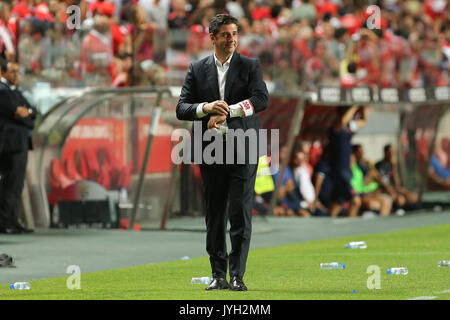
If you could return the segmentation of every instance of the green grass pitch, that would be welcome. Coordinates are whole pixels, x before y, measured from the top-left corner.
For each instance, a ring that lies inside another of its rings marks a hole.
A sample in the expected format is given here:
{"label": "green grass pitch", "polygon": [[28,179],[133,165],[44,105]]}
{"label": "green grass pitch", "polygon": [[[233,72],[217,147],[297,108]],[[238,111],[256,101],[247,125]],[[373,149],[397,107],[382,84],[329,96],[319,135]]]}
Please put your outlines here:
{"label": "green grass pitch", "polygon": [[[81,290],[69,290],[65,284],[69,275],[62,277],[31,281],[31,290],[11,290],[7,284],[0,285],[0,300],[19,299],[112,300],[123,300],[128,299],[185,300],[261,300],[349,300],[353,299],[386,300],[401,300],[421,297],[427,299],[446,300],[450,299],[450,268],[437,266],[439,260],[450,260],[450,225],[438,225],[438,226],[409,229],[404,231],[384,233],[307,242],[251,250],[248,259],[246,275],[244,279],[250,291],[244,292],[220,291],[210,292],[204,291],[205,285],[194,285],[189,282],[192,277],[211,276],[208,257],[204,257],[97,272],[81,274]],[[380,289],[368,289],[368,278],[377,274],[367,272],[367,268],[373,264],[380,268]],[[347,265],[346,270],[320,270],[319,263],[339,261]],[[386,270],[391,267],[406,266],[409,270],[409,275],[387,275]],[[349,241],[365,240],[368,245],[367,249],[346,249],[345,245]]]}

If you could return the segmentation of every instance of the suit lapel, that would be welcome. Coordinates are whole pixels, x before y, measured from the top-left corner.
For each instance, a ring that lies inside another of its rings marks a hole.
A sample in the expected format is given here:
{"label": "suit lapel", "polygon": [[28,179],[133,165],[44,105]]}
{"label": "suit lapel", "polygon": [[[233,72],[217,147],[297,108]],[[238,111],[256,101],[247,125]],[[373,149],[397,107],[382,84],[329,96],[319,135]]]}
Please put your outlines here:
{"label": "suit lapel", "polygon": [[226,80],[224,96],[224,100],[227,101],[228,96],[229,96],[232,85],[236,77],[239,72],[239,65],[241,61],[240,56],[237,52],[234,52],[233,56],[230,63],[230,66],[227,73]]}
{"label": "suit lapel", "polygon": [[218,84],[218,77],[217,70],[216,66],[214,62],[214,57],[215,56],[211,55],[208,60],[206,64],[206,68],[207,80],[210,87],[212,88],[214,97],[215,100],[219,100],[220,96]]}

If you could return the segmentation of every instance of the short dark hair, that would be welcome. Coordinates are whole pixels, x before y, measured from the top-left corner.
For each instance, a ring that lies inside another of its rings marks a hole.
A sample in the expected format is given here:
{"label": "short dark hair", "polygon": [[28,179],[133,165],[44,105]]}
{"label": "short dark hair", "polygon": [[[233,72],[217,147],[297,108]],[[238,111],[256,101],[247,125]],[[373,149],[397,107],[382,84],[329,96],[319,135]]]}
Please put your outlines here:
{"label": "short dark hair", "polygon": [[215,37],[219,31],[220,27],[223,25],[236,24],[237,27],[239,32],[239,27],[237,19],[227,14],[217,14],[210,22],[209,29],[209,33],[212,33]]}
{"label": "short dark hair", "polygon": [[362,145],[360,144],[353,144],[352,147],[352,153],[355,154],[358,150],[362,148]]}
{"label": "short dark hair", "polygon": [[388,150],[388,149],[392,147],[392,145],[390,144],[386,144],[383,149],[385,154]]}
{"label": "short dark hair", "polygon": [[356,62],[353,61],[349,63],[347,67],[347,71],[352,74],[356,73],[357,69],[358,66]]}
{"label": "short dark hair", "polygon": [[337,107],[337,112],[339,120],[340,119],[344,116],[347,111],[350,110],[351,106],[349,105],[345,105],[347,106],[343,106]]}
{"label": "short dark hair", "polygon": [[294,153],[301,152],[303,151],[305,144],[302,140],[299,140],[295,142],[294,149]]}
{"label": "short dark hair", "polygon": [[336,29],[334,35],[336,39],[338,39],[342,37],[343,36],[348,33],[348,30],[346,28],[340,27]]}
{"label": "short dark hair", "polygon": [[9,61],[5,59],[1,58],[0,59],[0,69],[2,73],[6,72],[8,68],[8,65]]}

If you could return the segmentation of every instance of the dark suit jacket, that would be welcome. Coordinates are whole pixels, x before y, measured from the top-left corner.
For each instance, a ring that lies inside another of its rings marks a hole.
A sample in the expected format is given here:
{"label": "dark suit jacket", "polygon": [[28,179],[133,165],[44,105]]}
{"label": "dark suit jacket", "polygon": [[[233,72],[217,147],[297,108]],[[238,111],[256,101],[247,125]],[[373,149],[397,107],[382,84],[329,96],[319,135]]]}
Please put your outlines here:
{"label": "dark suit jacket", "polygon": [[[19,90],[13,90],[6,84],[0,82],[0,153],[17,153],[26,150],[32,149],[31,135],[30,134],[34,127],[34,122],[37,114],[37,110],[29,104],[25,97],[21,94]],[[18,106],[24,106],[33,109],[33,113],[29,117],[22,119],[15,118],[15,113]]]}
{"label": "dark suit jacket", "polygon": [[[244,131],[248,129],[261,129],[262,125],[257,113],[266,109],[269,99],[267,88],[262,78],[262,74],[258,60],[246,57],[234,52],[227,75],[224,98],[228,105],[235,104],[244,100],[249,99],[254,107],[254,114],[246,117],[227,118],[227,124],[229,129],[243,129]],[[190,64],[176,109],[177,118],[181,120],[198,121],[202,121],[202,137],[207,128],[207,124],[210,118],[209,114],[199,120],[196,115],[196,109],[199,104],[205,102],[212,102],[220,99],[217,70],[213,55]],[[195,141],[197,132],[193,131],[191,141]],[[202,142],[202,150],[207,146],[210,142]],[[193,144],[191,144],[192,156],[193,159]]]}

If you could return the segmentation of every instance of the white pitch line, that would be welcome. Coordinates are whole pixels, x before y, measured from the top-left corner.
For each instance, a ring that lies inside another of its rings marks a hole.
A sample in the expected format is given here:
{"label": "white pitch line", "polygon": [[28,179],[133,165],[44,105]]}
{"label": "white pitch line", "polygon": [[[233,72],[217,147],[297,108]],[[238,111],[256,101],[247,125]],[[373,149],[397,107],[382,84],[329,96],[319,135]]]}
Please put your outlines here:
{"label": "white pitch line", "polygon": [[[437,296],[420,296],[422,297],[418,297],[407,299],[408,300],[431,300],[437,298]],[[450,290],[446,290],[442,291],[434,294],[440,295],[438,294],[445,294],[450,293]]]}
{"label": "white pitch line", "polygon": [[445,294],[450,293],[450,290],[446,290],[442,291],[437,293],[438,294]]}
{"label": "white pitch line", "polygon": [[437,296],[422,296],[420,297],[410,298],[406,300],[431,300],[437,298]]}
{"label": "white pitch line", "polygon": [[[371,255],[376,256],[380,255],[384,256],[389,255],[420,255],[418,256],[425,255],[436,255],[441,254],[450,255],[450,252],[372,252],[367,249],[346,249],[345,248],[346,252],[341,252],[327,253],[327,255],[338,256],[344,256],[355,253],[359,255]],[[276,256],[284,256],[282,257],[291,256],[323,256],[323,253],[316,253],[306,254],[297,253],[293,254],[273,255]]]}

